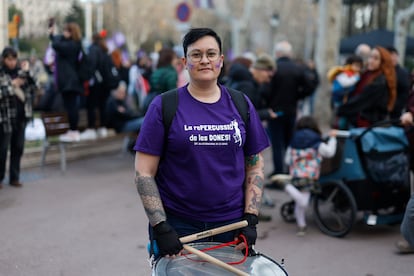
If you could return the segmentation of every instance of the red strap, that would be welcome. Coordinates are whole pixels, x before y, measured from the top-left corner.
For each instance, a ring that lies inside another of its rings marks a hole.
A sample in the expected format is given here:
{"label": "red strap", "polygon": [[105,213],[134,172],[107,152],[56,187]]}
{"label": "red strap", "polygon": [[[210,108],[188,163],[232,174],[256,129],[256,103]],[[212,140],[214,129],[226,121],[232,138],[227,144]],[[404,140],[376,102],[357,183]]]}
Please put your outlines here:
{"label": "red strap", "polygon": [[[248,256],[248,246],[246,238],[244,235],[239,235],[239,239],[241,238],[243,243],[245,244],[246,250],[245,248],[245,253],[243,257],[240,261],[230,262],[226,263],[230,265],[235,265],[240,264],[245,262]],[[204,252],[217,249],[228,246],[235,245],[240,243],[240,240],[237,240],[225,243],[224,243],[214,246],[205,248],[200,250],[200,251]],[[189,256],[193,253],[182,254],[186,257],[186,258],[192,261],[199,262],[205,262],[207,261],[191,259]]]}

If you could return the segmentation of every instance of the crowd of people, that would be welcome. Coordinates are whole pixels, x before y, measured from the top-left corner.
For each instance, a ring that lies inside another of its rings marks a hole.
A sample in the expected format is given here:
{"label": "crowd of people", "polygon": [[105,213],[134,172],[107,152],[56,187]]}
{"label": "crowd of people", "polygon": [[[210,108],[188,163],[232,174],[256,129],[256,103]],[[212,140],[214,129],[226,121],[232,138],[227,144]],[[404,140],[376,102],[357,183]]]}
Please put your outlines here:
{"label": "crowd of people", "polygon": [[[287,41],[277,42],[273,55],[266,53],[243,55],[228,61],[224,57],[220,38],[214,30],[206,28],[191,29],[184,37],[182,53],[167,47],[159,51],[157,61],[141,51],[134,62],[124,57],[120,49],[109,50],[102,33],[95,34],[89,47],[83,52],[80,29],[76,23],[67,23],[60,35],[52,25],[49,29],[50,45],[44,59],[44,67],[48,75],[40,100],[34,102],[37,81],[31,76],[28,62],[18,61],[17,52],[9,46],[2,51],[0,73],[0,190],[5,179],[7,151],[10,146],[10,186],[22,187],[19,179],[20,163],[24,148],[24,130],[28,121],[33,117],[33,109],[41,111],[64,111],[68,114],[70,130],[59,138],[63,141],[91,140],[106,136],[108,127],[118,132],[139,133],[134,149],[136,153],[135,167],[136,173],[135,182],[149,221],[149,234],[151,241],[156,241],[161,254],[172,256],[180,254],[182,247],[179,237],[244,219],[249,223],[241,230],[218,236],[213,240],[227,242],[244,234],[250,254],[256,239],[256,226],[260,217],[260,204],[267,202],[263,191],[265,179],[278,174],[290,174],[294,180],[283,188],[296,200],[295,212],[300,236],[306,233],[306,223],[304,216],[312,187],[319,177],[321,158],[333,156],[336,146],[335,131],[330,132],[331,138],[326,144],[322,140],[322,134],[314,116],[298,116],[299,102],[314,95],[321,78],[313,65],[294,60],[292,45]],[[395,48],[371,47],[362,44],[343,64],[329,70],[327,77],[332,83],[332,129],[345,129],[368,126],[387,118],[400,119],[406,125],[413,125],[412,104],[406,105],[412,85],[408,72],[398,64],[398,53]],[[177,102],[170,125],[165,128],[162,92],[175,90]],[[407,251],[414,248],[412,233],[412,213],[412,197],[401,229],[409,243]],[[83,82],[78,74],[80,54],[86,54],[93,73],[89,80]],[[248,116],[246,121],[236,104],[232,92],[233,88],[244,93]],[[270,146],[272,155],[271,174],[264,176],[263,150]],[[80,107],[87,110],[87,128],[81,133],[78,128]],[[311,156],[308,164],[301,163],[302,155]],[[246,245],[237,246],[242,250]]]}

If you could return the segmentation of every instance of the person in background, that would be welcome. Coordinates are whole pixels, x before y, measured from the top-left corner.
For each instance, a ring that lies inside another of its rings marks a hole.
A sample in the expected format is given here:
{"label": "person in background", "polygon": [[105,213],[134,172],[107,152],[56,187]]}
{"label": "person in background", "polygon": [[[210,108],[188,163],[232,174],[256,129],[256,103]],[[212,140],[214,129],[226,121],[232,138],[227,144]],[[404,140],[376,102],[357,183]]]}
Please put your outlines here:
{"label": "person in background", "polygon": [[306,210],[308,206],[312,189],[315,189],[319,178],[322,158],[329,158],[335,155],[337,143],[335,130],[331,130],[329,140],[325,143],[322,138],[322,134],[318,125],[314,118],[310,116],[304,116],[297,120],[294,134],[285,156],[285,161],[289,168],[289,173],[292,178],[290,183],[285,184],[281,183],[284,189],[293,199],[295,203],[294,212],[298,229],[297,236],[305,236],[306,230],[307,225],[305,217]]}
{"label": "person in background", "polygon": [[79,115],[79,106],[80,96],[84,91],[83,84],[79,78],[77,72],[79,56],[81,52],[81,33],[79,25],[73,22],[69,22],[64,25],[63,31],[63,35],[54,35],[54,26],[50,27],[48,31],[52,47],[55,52],[54,77],[58,92],[62,95],[63,104],[68,115],[70,131],[60,136],[60,140],[66,142],[80,141],[80,134],[78,129]]}
{"label": "person in background", "polygon": [[150,91],[144,101],[143,111],[145,114],[150,104],[154,97],[164,92],[177,88],[178,75],[177,71],[174,67],[174,63],[176,59],[176,53],[172,49],[168,48],[164,48],[159,51],[159,56],[157,66],[153,73],[151,74],[150,83]]}
{"label": "person in background", "polygon": [[272,174],[278,174],[286,172],[283,161],[285,152],[292,136],[297,114],[298,101],[310,95],[314,92],[316,87],[315,78],[309,78],[309,72],[305,67],[298,64],[291,59],[293,54],[291,44],[287,41],[283,41],[276,44],[275,50],[277,71],[272,77],[269,89],[263,95],[268,108],[270,108],[275,112],[283,115],[268,121],[267,129],[271,141],[272,147],[273,170]]}
{"label": "person in background", "polygon": [[[414,254],[414,193],[413,186],[411,183],[411,196],[407,204],[403,219],[400,228],[401,233],[404,239],[396,242],[397,252],[401,254]],[[414,92],[412,91],[410,92],[407,106],[407,111],[402,114],[400,118],[401,123],[405,126],[411,128],[414,126]],[[410,130],[407,132],[410,145],[410,167],[411,171],[414,171],[414,134],[412,130]]]}
{"label": "person in background", "polygon": [[23,185],[20,180],[20,170],[21,158],[24,152],[25,130],[27,123],[33,116],[32,104],[33,96],[36,89],[36,85],[34,80],[30,74],[30,66],[28,61],[21,61],[19,65],[17,51],[10,47],[3,48],[1,56],[0,75],[0,170],[0,190],[5,176],[7,153],[10,144],[9,181],[10,186],[17,187],[22,187]]}
{"label": "person in background", "polygon": [[397,49],[394,47],[387,47],[387,50],[390,52],[393,65],[394,65],[396,74],[397,82],[397,96],[394,108],[390,114],[390,119],[398,119],[401,115],[405,108],[407,102],[410,89],[410,76],[407,70],[399,64],[399,55]]}
{"label": "person in background", "polygon": [[142,123],[144,117],[141,117],[128,106],[126,101],[127,97],[127,88],[125,82],[121,81],[119,85],[116,89],[112,91],[106,105],[106,115],[108,119],[107,123],[108,127],[115,129],[116,133],[131,132],[138,133]]}
{"label": "person in background", "polygon": [[[252,103],[255,107],[260,119],[263,121],[274,119],[278,116],[272,109],[265,107],[262,96],[262,90],[267,88],[266,84],[270,83],[270,79],[276,70],[276,65],[272,57],[266,54],[262,54],[255,58],[253,63],[249,58],[242,57],[238,57],[233,60],[229,68],[228,79],[226,85],[228,87],[242,92],[247,96],[248,96]],[[274,203],[263,192],[262,205],[266,206],[274,207]],[[259,221],[271,221],[271,216],[259,213]]]}
{"label": "person in background", "polygon": [[266,54],[260,54],[253,63],[248,58],[241,57],[234,59],[229,68],[227,86],[240,91],[247,95],[255,107],[261,120],[267,120],[276,118],[277,115],[271,108],[265,107],[262,96],[262,90],[268,88],[263,85],[270,83],[271,78],[276,70],[276,65],[272,57]]}
{"label": "person in background", "polygon": [[365,72],[367,68],[368,63],[368,59],[370,55],[371,51],[371,47],[368,44],[362,43],[356,47],[354,54],[362,58],[363,62],[363,67],[361,71],[361,73]]}
{"label": "person in background", "polygon": [[[104,62],[104,56],[108,54],[108,49],[104,39],[98,32],[92,36],[92,44],[90,45],[88,54],[92,68],[94,68],[95,73],[93,77],[89,82],[89,94],[85,95],[86,99],[87,121],[87,129],[80,134],[80,140],[95,140],[98,136],[103,137],[107,136],[106,125],[106,114],[105,109],[107,100],[111,91],[103,85],[103,77],[100,71]],[[100,124],[98,130],[96,124],[96,111],[98,111]]]}
{"label": "person in background", "polygon": [[[355,88],[357,83],[360,79],[360,74],[363,65],[363,61],[361,57],[354,55],[350,55],[346,60],[344,66],[336,66],[329,70],[327,75],[328,79],[332,84],[332,101],[333,113],[336,114],[338,108],[348,100],[348,96]],[[335,118],[333,125],[334,128],[343,129],[348,129],[347,125],[346,118]]]}
{"label": "person in background", "polygon": [[144,100],[147,95],[149,91],[149,83],[143,76],[139,67],[138,60],[130,67],[129,74],[129,79],[130,81],[128,87],[128,96],[127,101],[128,105],[138,113],[143,113],[143,108]]}
{"label": "person in background", "polygon": [[[162,95],[157,95],[151,103],[136,142],[135,175],[135,183],[149,221],[150,240],[156,240],[161,256],[180,256],[183,246],[178,237],[203,231],[246,219],[249,225],[237,231],[232,231],[201,240],[224,242],[234,241],[241,233],[246,237],[249,249],[254,245],[257,237],[256,229],[262,194],[264,175],[264,163],[262,151],[269,146],[268,138],[258,115],[249,99],[242,94],[247,103],[250,115],[248,124],[244,122],[226,87],[219,84],[218,79],[224,61],[221,39],[216,32],[208,28],[193,28],[183,37],[184,63],[190,75],[190,82],[177,90],[178,106],[168,132],[165,132],[162,116]],[[244,243],[239,243],[235,249],[241,250],[246,248]]]}
{"label": "person in background", "polygon": [[371,51],[370,57],[368,59],[367,70],[363,73],[359,82],[347,102],[338,108],[337,115],[346,117],[351,127],[369,127],[374,123],[386,119],[388,115],[394,108],[396,97],[396,86],[397,86],[395,70],[389,53],[384,47],[374,47]]}
{"label": "person in background", "polygon": [[114,65],[117,70],[121,80],[125,82],[128,87],[129,83],[129,75],[130,61],[122,56],[122,50],[118,48],[114,50],[111,53],[112,60]]}

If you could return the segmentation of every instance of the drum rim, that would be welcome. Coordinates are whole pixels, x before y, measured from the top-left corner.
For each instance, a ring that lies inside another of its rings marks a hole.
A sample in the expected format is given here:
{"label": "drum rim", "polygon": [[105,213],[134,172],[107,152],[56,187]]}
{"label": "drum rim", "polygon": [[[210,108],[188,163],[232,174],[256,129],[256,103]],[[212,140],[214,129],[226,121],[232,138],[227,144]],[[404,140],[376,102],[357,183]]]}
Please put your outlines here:
{"label": "drum rim", "polygon": [[[284,267],[276,261],[270,257],[260,252],[256,252],[258,253],[254,256],[252,256],[249,258],[258,256],[266,258],[269,261],[277,265],[280,270],[285,273],[286,276],[288,276],[288,274]],[[212,246],[222,244],[218,242],[196,242],[194,243],[189,243],[187,244],[191,246],[204,245],[210,245]],[[152,275],[155,276],[157,275],[153,274],[156,272],[156,267],[159,262],[159,261],[163,259],[164,258],[160,257],[156,259],[152,268]],[[235,247],[235,245],[231,245],[227,247]]]}

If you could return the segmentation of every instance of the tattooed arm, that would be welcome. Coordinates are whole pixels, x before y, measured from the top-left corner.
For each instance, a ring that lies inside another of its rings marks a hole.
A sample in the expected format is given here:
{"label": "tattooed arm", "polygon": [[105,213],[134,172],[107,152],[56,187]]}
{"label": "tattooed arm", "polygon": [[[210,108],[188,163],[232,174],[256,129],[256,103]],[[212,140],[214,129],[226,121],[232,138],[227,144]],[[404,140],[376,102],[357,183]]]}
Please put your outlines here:
{"label": "tattooed arm", "polygon": [[160,158],[157,156],[146,154],[137,151],[135,159],[135,183],[149,221],[152,227],[163,221],[166,221],[166,216],[155,179],[155,174],[156,174]]}
{"label": "tattooed arm", "polygon": [[264,161],[262,153],[257,154],[246,157],[246,169],[245,192],[245,208],[244,212],[256,215],[258,215],[260,207],[262,197],[264,182]]}

